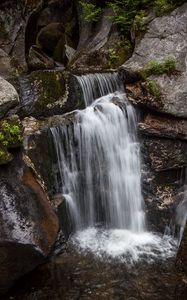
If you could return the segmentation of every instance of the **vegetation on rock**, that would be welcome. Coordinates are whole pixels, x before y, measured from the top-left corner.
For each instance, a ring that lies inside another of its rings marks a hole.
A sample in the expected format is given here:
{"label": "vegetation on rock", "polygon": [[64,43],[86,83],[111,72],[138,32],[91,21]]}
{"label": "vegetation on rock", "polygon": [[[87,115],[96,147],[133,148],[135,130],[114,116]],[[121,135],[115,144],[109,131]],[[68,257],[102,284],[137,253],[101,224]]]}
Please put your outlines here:
{"label": "vegetation on rock", "polygon": [[[155,12],[157,16],[161,16],[173,10],[178,6],[186,2],[183,0],[153,0],[155,1],[149,0],[107,0],[106,3],[106,7],[110,7],[114,12],[114,16],[112,17],[113,23],[117,25],[121,33],[126,35],[130,30],[135,20],[139,25],[139,30],[145,30],[146,24],[144,19],[147,15],[149,13],[150,9]],[[102,8],[100,6],[96,5],[94,0],[89,3],[83,0],[79,2],[82,6],[82,15],[83,19],[89,22],[98,21],[100,16],[102,12]]]}
{"label": "vegetation on rock", "polygon": [[60,105],[60,100],[63,100],[63,96],[65,92],[65,80],[64,73],[59,71],[60,72],[40,71],[35,71],[37,72],[32,72],[30,75],[30,79],[32,83],[33,88],[37,98],[37,101],[35,105],[35,110],[39,116],[40,115],[49,107],[49,106],[54,104],[58,100]]}
{"label": "vegetation on rock", "polygon": [[101,8],[96,6],[95,4],[81,1],[79,3],[81,4],[82,8],[82,16],[85,21],[90,22],[94,22],[98,21],[98,20],[100,17],[102,10]]}
{"label": "vegetation on rock", "polygon": [[160,90],[157,84],[154,80],[147,80],[147,86],[148,92],[156,98],[159,98],[161,94]]}
{"label": "vegetation on rock", "polygon": [[166,59],[162,61],[152,60],[147,63],[141,72],[140,72],[142,77],[145,79],[151,75],[159,75],[166,74],[168,75],[172,73],[176,70],[176,59],[173,57],[167,57]]}
{"label": "vegetation on rock", "polygon": [[8,149],[13,148],[20,146],[23,140],[22,131],[21,125],[20,124],[19,119],[15,118],[11,118],[13,119],[6,120],[2,120],[0,123],[0,164],[3,164],[8,162],[12,159],[12,155],[8,152]]}

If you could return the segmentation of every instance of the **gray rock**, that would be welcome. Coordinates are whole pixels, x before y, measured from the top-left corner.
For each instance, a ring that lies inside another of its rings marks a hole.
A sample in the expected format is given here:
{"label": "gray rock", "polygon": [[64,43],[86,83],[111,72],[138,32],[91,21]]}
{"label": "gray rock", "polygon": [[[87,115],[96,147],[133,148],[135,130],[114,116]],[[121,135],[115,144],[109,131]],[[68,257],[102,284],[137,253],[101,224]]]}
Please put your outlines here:
{"label": "gray rock", "polygon": [[11,59],[9,55],[4,51],[1,48],[0,51],[0,74],[4,79],[5,77],[5,79],[10,77],[15,74],[15,69],[12,65]]}
{"label": "gray rock", "polygon": [[13,86],[7,81],[1,77],[0,78],[0,118],[4,117],[4,116],[8,111],[11,108],[15,107],[19,102],[19,97],[17,92]]}
{"label": "gray rock", "polygon": [[170,56],[176,57],[176,74],[169,76],[165,75],[159,76],[151,76],[151,80],[155,80],[161,92],[161,104],[157,105],[154,104],[158,111],[174,115],[174,116],[187,118],[187,67],[186,63],[187,55],[187,29],[186,25],[187,21],[187,3],[173,11],[170,15],[157,18],[150,23],[147,31],[144,37],[136,47],[132,56],[120,69],[125,75],[126,79],[134,74],[134,79],[138,71],[139,71],[151,60],[163,61]]}
{"label": "gray rock", "polygon": [[30,70],[36,70],[49,69],[53,69],[54,67],[54,63],[53,59],[48,56],[38,47],[34,45],[30,48],[29,53],[27,60],[28,66]]}

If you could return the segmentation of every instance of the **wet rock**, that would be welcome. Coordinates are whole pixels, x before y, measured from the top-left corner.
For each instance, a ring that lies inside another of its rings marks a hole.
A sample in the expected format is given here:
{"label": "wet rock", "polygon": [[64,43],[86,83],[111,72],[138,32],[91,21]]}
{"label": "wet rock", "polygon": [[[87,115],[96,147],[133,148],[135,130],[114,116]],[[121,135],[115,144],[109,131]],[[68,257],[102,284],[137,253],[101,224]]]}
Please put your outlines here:
{"label": "wet rock", "polygon": [[7,113],[9,109],[15,107],[19,102],[19,97],[17,92],[13,86],[7,81],[0,77],[0,118],[4,117],[6,113]]}
{"label": "wet rock", "polygon": [[180,271],[180,275],[181,275],[178,280],[178,282],[176,286],[174,298],[176,300],[185,300],[187,296],[187,254],[186,256],[187,250],[187,225],[186,225],[181,242],[179,248],[176,259],[176,267],[175,271]]}
{"label": "wet rock", "polygon": [[176,208],[178,202],[177,197],[180,189],[184,183],[184,179],[182,175],[187,164],[186,157],[187,150],[185,141],[176,140],[160,137],[151,137],[143,135],[141,144],[142,164],[142,190],[146,207],[146,212],[149,228],[154,231],[159,231],[164,233],[166,228],[174,217]]}
{"label": "wet rock", "polygon": [[19,156],[10,165],[0,169],[0,189],[1,193],[0,210],[0,258],[1,262],[0,269],[1,276],[0,279],[0,292],[2,293],[6,292],[15,281],[21,276],[35,268],[38,264],[42,263],[49,254],[55,242],[58,232],[59,227],[58,220],[52,209],[44,189],[41,183],[32,170]]}
{"label": "wet rock", "polygon": [[[55,186],[55,181],[56,171],[53,165],[53,154],[52,144],[49,128],[57,126],[64,125],[72,124],[73,116],[73,112],[72,114],[62,115],[53,116],[42,120],[38,120],[32,117],[25,118],[22,123],[24,130],[24,151],[31,161],[35,169],[45,183],[49,196],[53,198],[56,193]],[[57,201],[53,201],[54,206],[56,206],[55,203]]]}
{"label": "wet rock", "polygon": [[[81,94],[77,95],[76,91],[79,90],[78,84],[76,78],[72,75],[67,72],[59,70],[55,70],[53,71],[39,71],[33,72],[28,76],[24,80],[23,84],[21,86],[20,96],[20,100],[21,104],[16,113],[23,118],[31,115],[35,117],[43,117],[61,114],[69,112],[75,109],[84,107],[84,103]],[[25,88],[29,89],[25,95]]]}
{"label": "wet rock", "polygon": [[147,63],[153,60],[161,62],[172,56],[176,61],[175,74],[164,74],[159,76],[153,75],[148,78],[155,81],[159,89],[160,95],[159,99],[155,97],[155,98],[148,102],[148,106],[155,110],[179,117],[187,118],[187,112],[186,97],[187,93],[186,80],[187,80],[186,73],[186,66],[187,32],[186,28],[187,14],[187,3],[175,10],[169,15],[161,17],[155,19],[149,24],[147,32],[139,44],[135,48],[133,56],[119,69],[124,74],[126,82],[127,81],[137,80],[137,74],[146,67]]}
{"label": "wet rock", "polygon": [[177,255],[176,261],[176,265],[177,269],[183,272],[187,277],[187,254],[186,256],[187,250],[187,223],[186,225],[181,242]]}
{"label": "wet rock", "polygon": [[29,69],[32,70],[53,69],[54,67],[54,63],[53,59],[46,55],[40,48],[36,46],[32,46],[29,51],[29,54],[27,60]]}
{"label": "wet rock", "polygon": [[150,163],[151,169],[157,171],[161,171],[173,169],[178,169],[183,167],[186,166],[186,153],[187,147],[186,149],[186,145],[187,144],[177,140],[175,141],[167,139],[151,138],[150,139],[146,139],[144,142],[144,147],[146,148],[147,154],[148,155],[147,159]]}
{"label": "wet rock", "polygon": [[167,138],[187,140],[187,120],[183,119],[178,119],[161,116],[157,116],[149,114],[148,114],[143,122],[139,124],[139,131],[143,134],[151,136],[162,137]]}

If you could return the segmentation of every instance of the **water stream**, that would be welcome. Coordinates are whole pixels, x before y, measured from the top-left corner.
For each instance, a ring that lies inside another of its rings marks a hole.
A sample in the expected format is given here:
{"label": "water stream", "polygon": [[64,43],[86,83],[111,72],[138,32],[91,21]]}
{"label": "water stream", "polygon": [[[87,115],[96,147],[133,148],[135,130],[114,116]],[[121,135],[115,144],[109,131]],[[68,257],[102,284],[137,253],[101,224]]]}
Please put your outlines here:
{"label": "water stream", "polygon": [[173,268],[177,244],[174,238],[168,235],[162,236],[148,231],[144,203],[141,188],[141,167],[140,146],[137,135],[137,116],[136,112],[129,102],[116,74],[92,75],[77,77],[85,99],[85,110],[74,112],[74,122],[69,125],[51,128],[51,133],[54,145],[54,166],[57,175],[56,190],[64,195],[65,203],[68,209],[72,225],[72,232],[65,251],[27,276],[11,291],[7,299],[24,300],[113,300],[172,300],[177,286],[180,275]]}
{"label": "water stream", "polygon": [[72,242],[81,250],[94,252],[98,256],[106,255],[112,257],[129,260],[130,256],[133,261],[148,255],[151,259],[156,255],[161,257],[172,256],[175,251],[173,238],[167,236],[163,238],[149,232],[146,227],[146,219],[144,211],[144,204],[141,189],[141,170],[140,147],[137,137],[137,118],[135,110],[129,102],[116,74],[91,74],[83,76],[76,77],[82,89],[85,101],[86,109],[76,112],[73,126],[64,126],[51,128],[51,132],[58,163],[60,178],[60,184],[68,209],[73,228]]}

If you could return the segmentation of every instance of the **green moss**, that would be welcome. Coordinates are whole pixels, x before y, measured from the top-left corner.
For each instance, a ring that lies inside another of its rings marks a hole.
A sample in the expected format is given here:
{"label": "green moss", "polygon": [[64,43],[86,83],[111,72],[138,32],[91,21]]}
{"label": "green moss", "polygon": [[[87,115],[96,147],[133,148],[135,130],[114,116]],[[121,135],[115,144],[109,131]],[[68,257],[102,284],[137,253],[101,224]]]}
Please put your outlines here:
{"label": "green moss", "polygon": [[11,161],[12,160],[12,156],[8,151],[6,147],[1,147],[0,145],[0,165],[2,165],[7,163]]}
{"label": "green moss", "polygon": [[35,109],[38,114],[39,114],[44,111],[47,107],[47,106],[52,104],[62,98],[65,92],[65,82],[64,73],[59,71],[60,72],[39,71],[35,71],[37,72],[32,72],[30,75],[30,79],[35,91],[37,99],[37,101],[35,105]]}
{"label": "green moss", "polygon": [[115,66],[116,62],[117,64],[118,56],[115,49],[111,48],[109,49],[108,50],[108,62],[110,67],[111,67]]}
{"label": "green moss", "polygon": [[161,93],[159,88],[157,84],[154,80],[147,80],[147,86],[148,92],[156,98],[160,98]]}
{"label": "green moss", "polygon": [[161,16],[170,12],[174,9],[175,9],[175,5],[173,4],[171,0],[156,0],[154,4],[154,8],[155,10],[156,16]]}
{"label": "green moss", "polygon": [[95,22],[99,20],[97,19],[99,19],[102,12],[102,9],[99,7],[98,7],[92,3],[82,2],[84,1],[79,1],[80,5],[81,3],[82,9],[82,17],[85,21],[90,22]]}
{"label": "green moss", "polygon": [[4,147],[10,148],[22,143],[23,139],[22,134],[22,130],[20,125],[17,121],[13,120],[2,120],[0,124],[0,145]]}
{"label": "green moss", "polygon": [[0,123],[0,165],[3,164],[4,164],[12,160],[12,156],[8,151],[8,149],[17,147],[21,146],[23,140],[22,129],[18,118],[16,118],[12,117],[12,118],[6,120],[2,120]]}
{"label": "green moss", "polygon": [[176,69],[176,59],[173,57],[167,57],[166,59],[161,62],[154,60],[149,61],[140,73],[140,74],[144,80],[145,79],[151,75],[160,75],[165,74],[169,75],[173,73]]}

